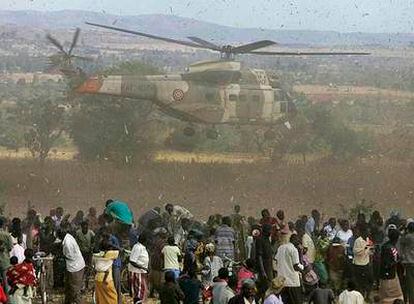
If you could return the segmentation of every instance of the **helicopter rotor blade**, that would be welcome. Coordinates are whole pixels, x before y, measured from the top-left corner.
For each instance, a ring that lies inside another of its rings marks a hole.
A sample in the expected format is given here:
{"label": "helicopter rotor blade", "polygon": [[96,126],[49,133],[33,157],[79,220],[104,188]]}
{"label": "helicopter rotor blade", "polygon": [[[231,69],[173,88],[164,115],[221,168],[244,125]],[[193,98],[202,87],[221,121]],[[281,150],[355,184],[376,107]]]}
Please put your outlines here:
{"label": "helicopter rotor blade", "polygon": [[94,23],[86,22],[86,24],[97,27],[113,30],[117,31],[131,34],[154,39],[167,42],[174,43],[186,46],[197,48],[209,49],[211,48],[196,43],[180,40],[169,38],[148,34],[142,32],[134,31],[126,29],[110,26],[98,24]]}
{"label": "helicopter rotor blade", "polygon": [[236,47],[234,47],[232,51],[235,53],[248,53],[254,51],[254,50],[277,44],[276,42],[269,40],[262,40],[260,41],[259,41],[243,45]]}
{"label": "helicopter rotor blade", "polygon": [[259,51],[255,51],[253,52],[247,52],[248,54],[261,55],[267,55],[288,56],[343,56],[347,55],[360,56],[370,55],[372,53],[364,52],[299,52],[301,51],[295,52],[275,52]]}
{"label": "helicopter rotor blade", "polygon": [[63,53],[66,54],[66,52],[60,42],[49,34],[47,34],[46,37],[49,41],[51,43],[56,47]]}
{"label": "helicopter rotor blade", "polygon": [[192,36],[187,37],[187,38],[197,43],[213,50],[221,51],[219,50],[221,50],[220,46],[219,46],[215,44],[200,38],[193,36]]}
{"label": "helicopter rotor blade", "polygon": [[80,28],[77,28],[73,38],[71,46],[68,52],[68,53],[70,56],[72,52],[78,41],[80,33]]}

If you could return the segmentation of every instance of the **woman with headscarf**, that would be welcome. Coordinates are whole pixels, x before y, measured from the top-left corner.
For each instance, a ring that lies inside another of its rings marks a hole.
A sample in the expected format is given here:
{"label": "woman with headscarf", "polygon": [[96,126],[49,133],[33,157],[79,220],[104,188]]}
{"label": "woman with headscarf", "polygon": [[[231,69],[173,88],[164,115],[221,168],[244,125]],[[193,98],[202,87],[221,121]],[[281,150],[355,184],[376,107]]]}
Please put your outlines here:
{"label": "woman with headscarf", "polygon": [[382,304],[394,303],[394,301],[399,299],[403,300],[403,294],[401,286],[399,280],[397,272],[397,268],[400,261],[400,256],[396,245],[398,241],[400,234],[397,229],[388,229],[388,241],[382,246],[381,251],[380,278],[379,294]]}
{"label": "woman with headscarf", "polygon": [[17,304],[32,304],[32,298],[34,297],[33,288],[36,284],[36,279],[34,267],[33,262],[33,256],[34,254],[32,249],[26,249],[24,253],[25,255],[25,260],[19,264],[15,264],[16,259],[13,263],[14,264],[7,272],[7,278],[11,289],[9,293],[9,302]]}
{"label": "woman with headscarf", "polygon": [[205,252],[206,256],[203,263],[203,267],[202,272],[201,270],[203,281],[202,279],[203,286],[211,286],[213,282],[214,278],[218,276],[218,272],[223,266],[223,262],[221,258],[216,255],[215,254],[215,245],[211,243],[209,243],[205,245]]}
{"label": "woman with headscarf", "polygon": [[13,218],[11,222],[11,225],[9,229],[10,234],[12,238],[13,244],[17,243],[20,244],[24,249],[28,248],[26,246],[26,242],[27,236],[22,231],[21,221],[20,218]]}
{"label": "woman with headscarf", "polygon": [[101,244],[102,252],[93,256],[93,262],[95,266],[96,273],[95,278],[95,299],[97,304],[114,304],[118,303],[118,295],[115,287],[114,280],[112,274],[112,268],[114,260],[118,258],[119,251],[113,248],[109,239],[109,235],[105,235]]}
{"label": "woman with headscarf", "polygon": [[285,281],[286,281],[284,277],[279,276],[274,279],[273,279],[269,288],[266,292],[265,297],[263,304],[283,304],[283,299],[282,301],[281,293],[285,285]]}

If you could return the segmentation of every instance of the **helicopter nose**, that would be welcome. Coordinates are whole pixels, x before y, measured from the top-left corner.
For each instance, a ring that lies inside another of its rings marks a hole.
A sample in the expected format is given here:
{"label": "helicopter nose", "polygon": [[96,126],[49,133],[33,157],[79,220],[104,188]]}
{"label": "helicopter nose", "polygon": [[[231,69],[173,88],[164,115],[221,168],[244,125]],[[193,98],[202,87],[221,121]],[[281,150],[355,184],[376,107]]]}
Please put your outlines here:
{"label": "helicopter nose", "polygon": [[76,89],[76,92],[80,94],[86,94],[97,93],[100,89],[102,85],[102,82],[97,78],[99,77],[92,77],[88,79],[83,83]]}

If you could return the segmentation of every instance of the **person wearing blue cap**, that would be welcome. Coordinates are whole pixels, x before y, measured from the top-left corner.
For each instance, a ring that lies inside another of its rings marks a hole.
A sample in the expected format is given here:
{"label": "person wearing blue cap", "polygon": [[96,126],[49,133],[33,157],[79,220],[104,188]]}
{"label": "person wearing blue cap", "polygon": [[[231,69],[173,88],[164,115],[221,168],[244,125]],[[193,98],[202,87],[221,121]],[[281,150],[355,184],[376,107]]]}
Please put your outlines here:
{"label": "person wearing blue cap", "polygon": [[[119,200],[107,200],[104,214],[108,216],[111,220],[111,232],[110,241],[112,246],[122,252],[123,246],[122,241],[124,238],[124,234],[128,234],[130,229],[133,224],[133,214],[127,203]],[[120,257],[114,260],[113,265],[112,273],[115,286],[118,296],[118,304],[122,303],[121,273],[122,266],[122,262]]]}
{"label": "person wearing blue cap", "polygon": [[105,210],[105,214],[110,215],[113,219],[118,221],[123,224],[130,225],[134,224],[133,223],[133,214],[127,203],[126,203],[122,201],[116,200],[111,202],[106,206]]}

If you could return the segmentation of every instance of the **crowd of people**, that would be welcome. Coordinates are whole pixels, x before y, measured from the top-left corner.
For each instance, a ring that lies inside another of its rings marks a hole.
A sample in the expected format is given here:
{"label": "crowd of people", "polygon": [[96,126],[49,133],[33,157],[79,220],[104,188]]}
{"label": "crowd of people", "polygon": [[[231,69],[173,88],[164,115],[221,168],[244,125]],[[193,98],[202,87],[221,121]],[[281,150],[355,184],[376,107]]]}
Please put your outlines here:
{"label": "crowd of people", "polygon": [[[218,214],[210,216],[206,222],[197,221],[187,209],[177,205],[166,204],[163,209],[156,207],[146,212],[135,220],[127,203],[108,199],[99,215],[95,208],[90,208],[87,214],[79,210],[73,218],[61,207],[51,210],[49,215],[43,218],[33,209],[29,210],[25,219],[0,217],[0,303],[31,303],[35,295],[35,287],[39,284],[36,262],[40,257],[49,257],[50,265],[47,275],[49,288],[64,290],[65,304],[81,303],[90,287],[94,290],[94,301],[98,304],[123,304],[122,272],[127,272],[129,294],[135,303],[144,303],[150,298],[156,298],[163,304],[194,304],[200,302],[218,304],[293,304],[312,303],[316,304],[409,303],[414,304],[414,219],[405,219],[395,212],[385,220],[377,210],[369,214],[359,213],[356,220],[345,218],[323,218],[317,209],[290,222],[281,209],[273,215],[266,209],[261,211],[261,218],[244,217],[238,205],[228,217]],[[87,286],[91,276],[94,282],[93,286]]]}

